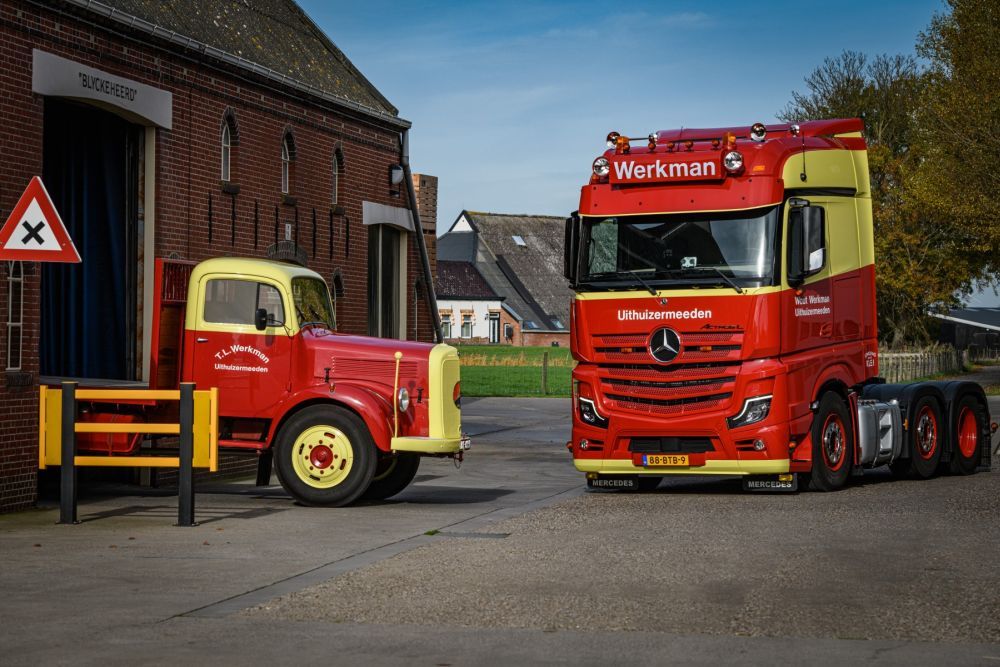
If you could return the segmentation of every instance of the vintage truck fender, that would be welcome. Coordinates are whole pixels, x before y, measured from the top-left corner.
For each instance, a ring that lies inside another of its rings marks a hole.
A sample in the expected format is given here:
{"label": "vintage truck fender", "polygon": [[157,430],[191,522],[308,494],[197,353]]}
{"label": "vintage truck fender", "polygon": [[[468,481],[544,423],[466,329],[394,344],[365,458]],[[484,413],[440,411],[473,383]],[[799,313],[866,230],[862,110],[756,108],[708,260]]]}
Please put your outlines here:
{"label": "vintage truck fender", "polygon": [[376,445],[381,450],[389,452],[392,434],[391,411],[392,407],[385,398],[367,388],[345,382],[338,382],[332,392],[324,384],[304,389],[290,395],[283,403],[273,422],[268,438],[268,446],[273,446],[276,437],[284,423],[296,412],[306,407],[319,404],[340,405],[353,411],[363,419]]}

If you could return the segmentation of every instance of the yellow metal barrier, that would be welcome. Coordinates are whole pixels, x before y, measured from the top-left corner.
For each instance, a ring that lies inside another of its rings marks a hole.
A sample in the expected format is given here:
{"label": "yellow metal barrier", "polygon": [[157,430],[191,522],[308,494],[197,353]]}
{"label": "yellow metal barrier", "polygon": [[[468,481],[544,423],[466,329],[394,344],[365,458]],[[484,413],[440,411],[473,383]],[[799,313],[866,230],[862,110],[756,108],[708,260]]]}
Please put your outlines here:
{"label": "yellow metal barrier", "polygon": [[[218,471],[218,389],[194,390],[193,467]],[[39,469],[61,465],[62,433],[62,391],[40,386],[39,444]],[[76,400],[83,400],[113,403],[125,400],[181,401],[181,392],[177,390],[143,390],[77,389],[75,393]],[[180,423],[131,422],[127,423],[75,422],[74,432],[79,433],[140,433],[174,435],[180,435]],[[142,467],[180,467],[179,457],[78,455],[75,459],[75,466]]]}
{"label": "yellow metal barrier", "polygon": [[[178,525],[194,526],[193,468],[218,469],[218,389],[195,391],[193,383],[182,383],[179,390],[145,390],[77,389],[75,382],[64,382],[59,392],[40,386],[39,429],[39,468],[43,469],[50,465],[60,465],[60,523],[77,523],[76,466],[172,467],[179,468],[178,494],[179,498]],[[141,433],[178,435],[179,456],[77,456],[76,433]],[[179,401],[179,423],[130,422],[126,423],[78,422],[77,400],[111,403],[123,401]]]}

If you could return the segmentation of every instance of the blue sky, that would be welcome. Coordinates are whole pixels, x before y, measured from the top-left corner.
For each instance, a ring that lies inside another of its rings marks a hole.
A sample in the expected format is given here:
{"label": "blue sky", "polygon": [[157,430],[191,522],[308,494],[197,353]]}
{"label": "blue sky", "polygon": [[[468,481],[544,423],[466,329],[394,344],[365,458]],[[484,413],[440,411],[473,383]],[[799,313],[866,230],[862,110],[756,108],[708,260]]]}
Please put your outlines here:
{"label": "blue sky", "polygon": [[913,53],[916,36],[943,5],[937,0],[820,3],[798,2],[459,2],[405,3],[299,0],[307,12],[378,89],[411,121],[411,165],[415,171],[439,176],[439,234],[464,210],[564,215],[575,209],[592,161],[604,148],[604,137],[610,129],[638,137],[658,129],[771,122],[822,59],[848,49],[870,53]]}

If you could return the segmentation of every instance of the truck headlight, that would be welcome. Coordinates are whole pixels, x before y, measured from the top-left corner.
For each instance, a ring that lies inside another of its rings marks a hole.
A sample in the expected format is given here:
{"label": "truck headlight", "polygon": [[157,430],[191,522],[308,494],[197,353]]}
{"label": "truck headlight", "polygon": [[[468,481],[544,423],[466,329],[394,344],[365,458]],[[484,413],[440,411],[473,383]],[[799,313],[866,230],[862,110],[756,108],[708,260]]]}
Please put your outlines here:
{"label": "truck headlight", "polygon": [[732,429],[748,425],[762,421],[768,416],[770,410],[772,395],[767,395],[746,399],[739,414],[727,419],[728,426]]}
{"label": "truck headlight", "polygon": [[579,397],[578,402],[579,416],[584,423],[602,428],[608,428],[608,420],[600,415],[597,411],[595,403],[591,400],[587,398]]}
{"label": "truck headlight", "polygon": [[410,404],[410,398],[408,390],[404,387],[401,387],[398,392],[397,399],[397,407],[400,412],[406,412]]}

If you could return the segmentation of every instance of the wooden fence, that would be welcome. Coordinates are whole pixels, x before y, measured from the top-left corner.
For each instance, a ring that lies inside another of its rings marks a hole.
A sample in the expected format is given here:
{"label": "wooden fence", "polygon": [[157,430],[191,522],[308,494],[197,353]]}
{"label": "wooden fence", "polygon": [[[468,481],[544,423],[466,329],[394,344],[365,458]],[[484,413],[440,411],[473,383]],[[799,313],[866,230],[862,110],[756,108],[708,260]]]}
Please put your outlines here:
{"label": "wooden fence", "polygon": [[951,347],[942,347],[908,352],[897,352],[879,351],[879,375],[891,383],[905,382],[944,373],[957,373],[962,372],[966,358],[963,352]]}

